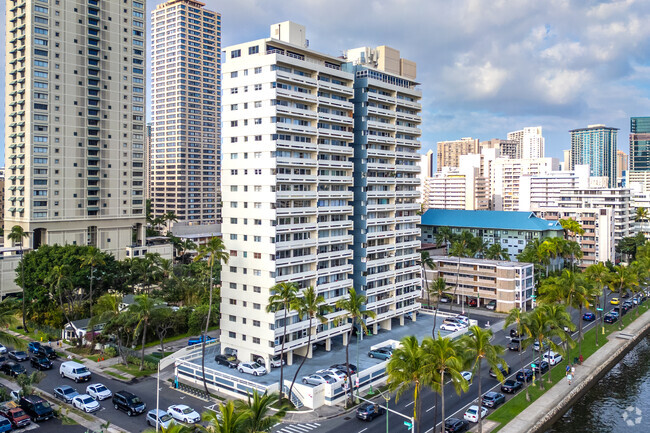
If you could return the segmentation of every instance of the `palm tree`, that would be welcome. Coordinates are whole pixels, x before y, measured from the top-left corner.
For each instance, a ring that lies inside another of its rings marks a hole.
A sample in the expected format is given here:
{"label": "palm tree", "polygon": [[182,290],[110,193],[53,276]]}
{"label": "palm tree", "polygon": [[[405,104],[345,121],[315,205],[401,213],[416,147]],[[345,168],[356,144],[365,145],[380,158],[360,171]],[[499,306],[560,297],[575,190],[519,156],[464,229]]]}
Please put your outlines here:
{"label": "palm tree", "polygon": [[349,320],[351,325],[348,334],[346,348],[346,360],[347,374],[349,382],[349,402],[352,402],[352,378],[350,373],[349,360],[349,348],[351,341],[352,333],[355,328],[355,325],[359,325],[357,332],[368,332],[365,321],[366,317],[372,319],[376,318],[376,313],[371,310],[365,310],[365,305],[367,300],[366,295],[358,294],[354,288],[350,288],[348,292],[348,297],[338,300],[335,305],[337,309],[345,311],[345,314],[338,317],[338,320]]}
{"label": "palm tree", "polygon": [[[521,370],[523,371],[524,367],[523,352],[525,348],[525,342],[532,337],[530,330],[528,328],[527,315],[518,308],[512,308],[508,313],[504,325],[504,329],[513,324],[517,324],[515,328],[519,337],[519,351],[518,349]],[[527,401],[530,401],[530,396],[527,384],[528,382],[524,380],[526,387],[526,397]]]}
{"label": "palm tree", "polygon": [[249,393],[247,401],[241,400],[235,401],[235,409],[243,414],[244,419],[242,424],[241,433],[255,433],[270,432],[272,428],[282,420],[286,414],[286,409],[283,405],[279,410],[272,412],[272,407],[279,401],[279,394],[266,394],[260,395],[258,391],[254,390],[252,396]]}
{"label": "palm tree", "polygon": [[225,246],[221,238],[214,236],[208,242],[200,247],[197,255],[195,261],[206,259],[210,269],[209,286],[209,298],[208,313],[206,319],[204,337],[201,342],[201,351],[202,355],[201,359],[203,383],[206,395],[210,395],[207,386],[207,381],[205,375],[205,349],[207,336],[211,317],[213,300],[213,290],[214,282],[213,271],[215,262],[220,265],[222,262],[227,265],[229,258],[229,254],[225,252]]}
{"label": "palm tree", "polygon": [[[590,280],[596,284],[602,296],[602,304],[600,304],[600,309],[599,313],[601,326],[604,334],[604,321],[603,311],[606,303],[604,287],[609,284],[610,276],[609,269],[601,262],[588,266],[585,272],[585,276]],[[598,345],[597,338],[598,333],[596,331],[596,345]]]}
{"label": "palm tree", "polygon": [[[326,323],[327,319],[324,315],[334,310],[332,306],[328,305],[322,295],[318,295],[313,286],[310,286],[302,292],[302,296],[298,295],[295,299],[291,309],[296,311],[301,321],[305,315],[309,318],[307,349],[311,348],[311,340],[313,333],[313,320],[315,319],[322,323]],[[308,356],[304,356],[298,368],[295,373],[289,389],[288,395],[291,396],[293,386],[297,378],[299,373]],[[285,360],[281,358],[281,364]]]}
{"label": "palm tree", "polygon": [[[97,323],[109,323],[118,317],[121,311],[120,309],[123,299],[121,295],[117,294],[106,293],[98,298],[97,303],[92,307],[95,314],[89,322],[89,326],[92,330]],[[122,341],[119,335],[117,339],[118,349],[118,353],[122,355]]]}
{"label": "palm tree", "polygon": [[24,348],[26,344],[24,340],[6,332],[4,330],[15,324],[17,321],[16,317],[18,312],[20,309],[16,299],[11,297],[8,297],[0,301],[0,343],[6,346],[13,346],[17,348]]}
{"label": "palm tree", "polygon": [[446,226],[442,227],[438,227],[435,234],[436,244],[440,245],[444,245],[447,250],[455,237],[450,227]]}
{"label": "palm tree", "polygon": [[[96,267],[105,265],[104,257],[100,250],[94,247],[90,247],[85,256],[81,257],[81,267],[90,266],[90,303],[89,301],[90,309],[90,319],[92,322],[93,289],[94,277],[94,272]],[[94,338],[94,332],[91,331],[91,344]]]}
{"label": "palm tree", "polygon": [[202,420],[206,422],[207,426],[199,426],[200,430],[207,433],[240,433],[242,432],[247,419],[247,414],[243,411],[236,410],[235,403],[231,400],[224,403],[220,403],[218,407],[220,412],[207,411],[202,414]]}
{"label": "palm tree", "polygon": [[[423,341],[421,346],[425,356],[425,361],[424,370],[426,374],[425,382],[434,389],[435,392],[441,396],[441,403],[443,426],[444,430],[445,410],[445,398],[444,394],[445,374],[449,375],[452,383],[457,394],[468,391],[469,383],[461,376],[461,371],[463,367],[463,347],[459,341],[439,336],[433,339],[427,337]],[[437,409],[434,415],[434,430],[437,425]]]}
{"label": "palm tree", "polygon": [[[478,389],[478,399],[477,404],[480,409],[482,406],[482,396],[481,371],[482,361],[485,360],[488,364],[496,373],[499,381],[505,380],[498,365],[499,364],[505,367],[508,365],[502,357],[504,351],[504,347],[499,345],[492,345],[490,341],[493,335],[492,331],[488,329],[483,329],[475,325],[470,327],[468,333],[462,336],[460,341],[463,346],[466,356],[473,365],[472,372],[477,375]],[[479,412],[478,432],[482,433],[482,419]]]}
{"label": "palm tree", "polygon": [[439,309],[440,300],[445,294],[447,290],[447,284],[445,278],[439,277],[433,281],[431,286],[429,289],[429,293],[434,295],[436,298],[436,308],[434,314],[434,318],[432,332],[432,337],[435,338],[435,331],[437,324],[437,317]]}
{"label": "palm tree", "polygon": [[[574,242],[577,242],[577,236],[580,235],[580,236],[584,235],[585,231],[582,227],[581,224],[572,218],[566,219],[560,219],[559,221],[564,230],[566,234],[572,235]],[[572,270],[574,265],[574,252],[572,249],[571,254],[571,264]]]}
{"label": "palm tree", "polygon": [[426,276],[426,268],[433,269],[435,268],[435,263],[431,257],[428,251],[420,251],[420,259],[419,263],[421,267],[421,274],[424,281],[425,286],[425,290],[427,294],[427,306],[431,308],[428,280]]}
{"label": "palm tree", "polygon": [[[58,297],[61,309],[66,319],[67,323],[70,323],[72,319],[68,313],[68,311],[65,307],[63,292],[63,288],[72,286],[69,278],[70,270],[69,265],[56,265],[51,268],[44,282],[50,286],[50,292],[56,297]],[[79,339],[80,346],[83,339]]]}
{"label": "palm tree", "polygon": [[[631,270],[636,276],[637,284],[630,285],[629,290],[633,292],[635,296],[640,290],[641,282],[646,281],[650,273],[650,260],[646,259],[638,259],[630,265]],[[641,303],[640,301],[636,303],[635,312],[636,316],[640,315],[638,314],[639,306]]]}
{"label": "palm tree", "polygon": [[25,276],[24,274],[25,270],[23,240],[29,237],[29,234],[23,230],[23,229],[20,225],[16,225],[12,227],[11,231],[7,237],[11,241],[15,244],[20,244],[21,266],[21,287],[23,291],[22,300],[22,325],[25,332],[29,332],[26,323],[26,315],[25,292]]}
{"label": "palm tree", "polygon": [[567,306],[578,309],[579,313],[578,326],[579,332],[578,336],[579,350],[579,356],[582,356],[582,322],[583,308],[588,308],[591,306],[590,301],[592,299],[593,287],[582,275],[565,269],[559,280],[560,284],[565,288],[566,294],[566,298],[565,302]]}
{"label": "palm tree", "polygon": [[[284,360],[285,347],[285,343],[287,336],[286,330],[287,328],[287,319],[290,308],[295,302],[298,290],[298,286],[293,283],[282,282],[275,285],[270,289],[271,294],[268,300],[268,304],[266,308],[267,313],[271,312],[276,313],[279,311],[284,311],[283,328],[284,328],[282,337],[281,352],[280,356],[282,361]],[[281,402],[284,394],[284,382],[283,378],[284,362],[280,362],[280,400]],[[287,398],[291,398],[290,394]]]}
{"label": "palm tree", "polygon": [[486,251],[488,250],[490,244],[481,237],[476,236],[475,238],[474,236],[470,245],[471,256],[474,257],[485,258]]}
{"label": "palm tree", "polygon": [[178,217],[177,216],[174,212],[170,210],[165,213],[162,218],[165,221],[167,221],[167,232],[169,233],[171,230],[171,224],[172,222],[176,222],[178,221]]}
{"label": "palm tree", "polygon": [[[449,249],[449,256],[457,256],[457,261],[456,284],[454,290],[454,299],[456,295],[459,284],[460,264],[461,257],[469,257],[472,253],[470,246],[474,237],[468,231],[463,231],[452,243]],[[464,314],[464,304],[465,296],[462,294],[462,311]],[[453,302],[450,308],[453,312]]]}
{"label": "palm tree", "polygon": [[147,294],[143,294],[134,296],[134,303],[129,306],[129,312],[135,315],[137,319],[137,325],[135,331],[135,335],[142,335],[141,344],[141,359],[140,370],[144,370],[144,359],[147,327],[153,313],[153,311],[159,303],[156,299],[151,297]]}
{"label": "palm tree", "polygon": [[[163,433],[195,433],[198,431],[200,431],[198,426],[187,426],[183,424],[177,424],[176,422],[172,422],[167,428],[161,427],[160,431]],[[144,431],[146,433],[158,433],[156,429],[150,428]]]}
{"label": "palm tree", "polygon": [[[610,290],[614,291],[618,290],[619,297],[619,301],[622,301],[623,297],[627,292],[628,288],[634,285],[638,285],[638,280],[636,275],[630,268],[623,265],[618,265],[614,267],[614,272],[611,273],[609,284]],[[619,329],[622,329],[622,320],[619,321]],[[622,319],[622,313],[620,318]]]}
{"label": "palm tree", "polygon": [[496,260],[510,260],[510,257],[506,249],[503,248],[499,243],[495,242],[489,246],[485,254],[485,259]]}
{"label": "palm tree", "polygon": [[[554,350],[563,353],[564,356],[568,356],[569,349],[574,347],[575,343],[570,337],[569,333],[564,330],[567,329],[572,332],[575,331],[575,326],[572,321],[569,313],[565,304],[552,304],[544,306],[544,312],[547,328],[547,342],[549,346],[548,351]],[[556,345],[552,339],[558,339],[562,345]],[[549,369],[548,378],[548,383],[552,382]]]}

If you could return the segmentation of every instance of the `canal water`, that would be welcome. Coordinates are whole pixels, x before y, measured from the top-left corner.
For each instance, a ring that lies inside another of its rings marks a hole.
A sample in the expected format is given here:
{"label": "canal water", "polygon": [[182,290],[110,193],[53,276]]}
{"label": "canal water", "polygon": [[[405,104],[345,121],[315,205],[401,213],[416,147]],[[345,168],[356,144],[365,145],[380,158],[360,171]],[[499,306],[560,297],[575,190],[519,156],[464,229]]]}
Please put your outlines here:
{"label": "canal water", "polygon": [[650,335],[637,344],[635,348],[629,353],[561,418],[553,426],[547,433],[598,433],[602,432],[611,433],[650,432]]}

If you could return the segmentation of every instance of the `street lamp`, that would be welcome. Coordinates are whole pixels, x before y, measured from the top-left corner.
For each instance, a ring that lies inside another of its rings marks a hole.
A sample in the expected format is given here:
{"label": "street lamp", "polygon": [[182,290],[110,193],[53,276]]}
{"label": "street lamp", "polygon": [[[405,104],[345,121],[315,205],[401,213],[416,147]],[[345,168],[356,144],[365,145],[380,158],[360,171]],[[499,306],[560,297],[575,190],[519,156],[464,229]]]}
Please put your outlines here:
{"label": "street lamp", "polygon": [[382,398],[384,398],[386,405],[386,433],[389,433],[389,418],[388,420],[389,413],[388,404],[391,397],[388,393],[384,394],[380,389],[376,390],[378,391]]}
{"label": "street lamp", "polygon": [[359,346],[361,330],[362,329],[360,326],[358,330],[357,328],[357,362],[356,367],[357,371],[356,375],[356,379],[357,397],[356,402],[358,405],[359,401],[359,389],[360,385],[359,374],[360,370],[359,357]]}

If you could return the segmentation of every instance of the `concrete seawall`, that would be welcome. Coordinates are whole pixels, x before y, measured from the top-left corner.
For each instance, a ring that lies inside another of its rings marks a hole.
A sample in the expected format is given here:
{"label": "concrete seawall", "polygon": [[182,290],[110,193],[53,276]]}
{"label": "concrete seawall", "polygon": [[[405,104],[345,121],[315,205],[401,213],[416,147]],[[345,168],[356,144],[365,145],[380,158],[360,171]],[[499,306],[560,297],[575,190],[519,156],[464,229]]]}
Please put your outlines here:
{"label": "concrete seawall", "polygon": [[[541,433],[547,430],[580,398],[618,363],[650,330],[650,311],[647,311],[621,332],[616,331],[608,336],[609,341],[583,362],[581,366],[576,366],[576,375],[571,386],[564,380],[560,381],[500,430],[501,433]],[[635,314],[633,310],[627,314]]]}

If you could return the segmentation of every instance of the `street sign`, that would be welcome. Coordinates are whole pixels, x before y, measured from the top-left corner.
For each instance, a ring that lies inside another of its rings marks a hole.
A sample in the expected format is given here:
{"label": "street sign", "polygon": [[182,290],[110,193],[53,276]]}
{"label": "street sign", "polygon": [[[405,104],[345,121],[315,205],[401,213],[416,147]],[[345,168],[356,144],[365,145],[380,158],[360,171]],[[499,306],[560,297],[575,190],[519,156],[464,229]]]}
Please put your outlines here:
{"label": "street sign", "polygon": [[411,422],[407,421],[404,421],[404,425],[407,426],[408,431],[411,431],[413,426]]}
{"label": "street sign", "polygon": [[603,308],[598,308],[595,310],[600,311],[604,311]]}

